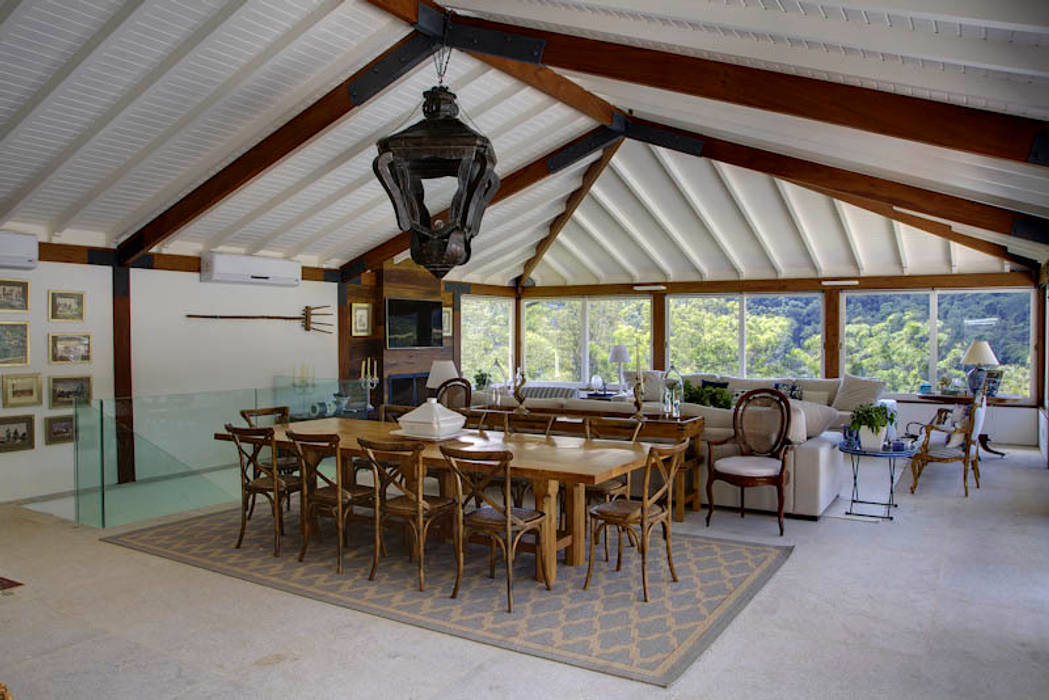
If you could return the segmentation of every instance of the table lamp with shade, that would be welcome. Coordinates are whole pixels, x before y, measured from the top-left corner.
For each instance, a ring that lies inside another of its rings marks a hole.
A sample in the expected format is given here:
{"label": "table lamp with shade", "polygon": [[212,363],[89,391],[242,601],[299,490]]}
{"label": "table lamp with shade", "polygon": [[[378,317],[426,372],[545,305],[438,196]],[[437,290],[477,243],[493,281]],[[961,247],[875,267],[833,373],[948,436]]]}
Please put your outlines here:
{"label": "table lamp with shade", "polygon": [[426,384],[426,389],[436,390],[447,380],[460,377],[460,374],[453,360],[436,360],[432,363]]}
{"label": "table lamp with shade", "polygon": [[962,359],[962,366],[968,365],[972,367],[967,376],[970,392],[975,394],[982,388],[987,375],[987,368],[996,367],[999,363],[988,342],[984,340],[973,340]]}
{"label": "table lamp with shade", "polygon": [[624,372],[623,365],[630,361],[630,356],[626,345],[620,344],[612,346],[609,357],[610,364],[618,364],[618,376],[620,391],[625,388]]}

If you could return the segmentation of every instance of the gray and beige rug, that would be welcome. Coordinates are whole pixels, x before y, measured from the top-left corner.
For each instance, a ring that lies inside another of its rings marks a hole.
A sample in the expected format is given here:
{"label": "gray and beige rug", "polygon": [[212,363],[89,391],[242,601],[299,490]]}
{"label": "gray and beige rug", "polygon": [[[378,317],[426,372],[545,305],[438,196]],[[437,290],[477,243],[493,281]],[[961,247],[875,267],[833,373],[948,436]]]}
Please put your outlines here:
{"label": "gray and beige rug", "polygon": [[674,534],[674,558],[680,582],[671,582],[658,529],[653,533],[649,576],[651,603],[642,603],[639,557],[634,549],[625,548],[623,571],[615,572],[615,543],[610,541],[612,562],[605,563],[600,549],[590,590],[581,590],[587,568],[559,566],[558,580],[550,593],[532,578],[534,555],[521,553],[515,567],[514,614],[507,614],[502,563],[497,564],[495,580],[489,579],[487,547],[475,545],[467,554],[463,585],[457,600],[449,599],[454,579],[454,554],[448,542],[428,542],[425,593],[417,590],[417,567],[406,559],[399,532],[386,532],[388,556],[382,559],[375,581],[367,581],[370,562],[367,525],[356,522],[341,577],[334,572],[334,530],[327,522],[324,541],[312,543],[304,564],[297,561],[299,540],[297,517],[291,513],[280,559],[272,557],[272,523],[263,516],[250,521],[242,549],[234,549],[240,514],[234,509],[105,538],[110,542],[321,601],[508,649],[665,687],[689,667],[782,565],[793,548]]}

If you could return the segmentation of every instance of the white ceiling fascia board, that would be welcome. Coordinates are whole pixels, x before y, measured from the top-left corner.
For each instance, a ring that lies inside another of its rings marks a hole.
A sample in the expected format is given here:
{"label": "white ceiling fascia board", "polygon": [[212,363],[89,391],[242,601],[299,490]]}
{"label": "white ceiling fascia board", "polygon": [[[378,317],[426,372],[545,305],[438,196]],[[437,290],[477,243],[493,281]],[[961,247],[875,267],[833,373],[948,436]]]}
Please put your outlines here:
{"label": "white ceiling fascia board", "polygon": [[634,282],[641,282],[641,275],[636,266],[624,255],[613,246],[605,244],[596,227],[587,217],[578,210],[574,213],[572,220],[581,230],[592,239],[594,245],[600,247],[607,252],[612,259],[621,267]]}
{"label": "white ceiling fascia board", "polygon": [[818,277],[824,277],[824,267],[816,251],[811,235],[807,230],[787,189],[785,183],[777,178],[771,177],[782,202],[789,214],[798,235],[802,241]]}
{"label": "white ceiling fascia board", "polygon": [[[374,148],[378,139],[387,136],[414,113],[414,108],[411,113],[401,114],[356,143],[342,154],[301,179],[295,186],[287,189],[216,234],[215,239],[222,237],[219,243],[208,242],[204,245],[209,248],[221,245],[249,223],[271,210],[369,149]],[[257,253],[290,231],[339,202],[359,188],[378,181],[373,172],[369,171],[312,205],[265,236],[246,247],[251,254]],[[492,71],[482,64],[448,87],[453,89]],[[286,257],[293,257],[314,241],[307,239],[292,247]]]}
{"label": "white ceiling fascia board", "polygon": [[20,132],[19,127],[54,95],[68,79],[73,78],[95,52],[104,49],[109,39],[119,31],[143,5],[144,0],[127,0],[61,67],[28,99],[20,107],[0,128],[0,143]]}
{"label": "white ceiling fascia board", "polygon": [[728,260],[735,271],[736,277],[744,278],[744,268],[738,256],[728,244],[727,237],[723,231],[719,230],[712,219],[708,214],[702,201],[688,185],[687,180],[674,163],[672,159],[663,149],[654,147],[652,150],[657,160],[686,202],[693,211],[700,222],[705,228],[722,253]]}
{"label": "white ceiling fascia board", "polygon": [[620,159],[613,158],[610,165],[612,169],[620,178],[634,197],[663,230],[666,235],[676,246],[683,257],[689,261],[698,274],[701,280],[709,278],[709,272],[696,253],[694,245],[689,245],[681,231],[664,215],[662,207],[654,204],[651,196],[638,181],[638,179]]}
{"label": "white ceiling fascia board", "polygon": [[[0,206],[0,221],[6,221],[13,216],[21,204],[27,200],[82,149],[97,137],[115,120],[138,100],[148,95],[151,88],[155,88],[167,73],[177,66],[229,20],[232,15],[244,4],[245,0],[232,0],[211,16],[176,46],[175,50],[133,85],[125,91],[122,97],[93,122],[89,129],[80,134],[47,164],[43,166],[33,178],[24,184]],[[326,16],[340,4],[342,0],[327,0],[323,14],[315,11],[314,15]],[[52,224],[52,230],[61,231],[68,222],[64,220]],[[301,23],[297,27],[303,31],[306,27]]]}
{"label": "white ceiling fascia board", "polygon": [[888,222],[891,226],[898,255],[898,261],[903,275],[909,274],[909,266],[899,221],[892,219],[887,219]]}
{"label": "white ceiling fascia board", "polygon": [[632,108],[637,116],[737,143],[990,204],[1038,216],[1049,217],[1049,175],[1044,167],[974,155],[810,120],[615,81],[568,73],[569,77],[601,96],[622,106]]}
{"label": "white ceiling fascia board", "polygon": [[1049,244],[1044,244],[1015,236],[1007,235],[933,216],[901,207],[895,206],[896,211],[950,226],[955,232],[1002,245],[1012,252],[1041,261],[1049,260]]}
{"label": "white ceiling fascia board", "polygon": [[[584,3],[522,2],[518,0],[453,0],[451,6],[471,9],[484,14],[497,14],[506,19],[559,26],[571,33],[572,29],[614,35],[625,41],[642,39],[677,46],[751,56],[770,47],[797,48],[814,56],[824,53],[821,64],[835,60],[835,47],[845,47],[875,55],[863,60],[875,64],[879,55],[888,53],[928,61],[941,62],[1024,75],[1049,76],[1049,47],[1017,45],[1006,42],[963,37],[946,32],[935,34],[880,23],[848,21],[847,16],[777,11],[764,5],[686,0],[657,0],[645,2],[641,10],[635,0],[601,0],[601,9],[619,11],[603,13]],[[797,45],[787,47],[772,37]],[[796,61],[766,58],[792,64]]]}
{"label": "white ceiling fascia board", "polygon": [[886,11],[930,20],[968,23],[1014,31],[1049,32],[1049,4],[1024,0],[998,0],[992,3],[985,0],[849,0],[850,6],[879,11]]}
{"label": "white ceiling fascia board", "polygon": [[646,238],[646,237],[636,230],[616,204],[608,197],[603,194],[596,182],[590,191],[590,198],[602,208],[606,213],[645,253],[656,268],[660,270],[666,281],[672,281],[673,275],[670,267]]}
{"label": "white ceiling fascia board", "polygon": [[942,241],[946,244],[946,251],[951,273],[956,273],[958,270],[958,264],[957,255],[954,242],[949,240]]}
{"label": "white ceiling fascia board", "polygon": [[[317,79],[304,84],[257,119],[258,127],[245,128],[243,137],[231,146],[222,159],[209,165],[203,174],[200,169],[191,168],[174,180],[114,226],[108,233],[111,239],[118,240],[150,220],[172,203],[230,163],[294,116],[347,76],[354,66],[362,65],[400,38],[403,23],[391,18],[383,27],[342,55],[345,60],[318,74]],[[135,166],[139,165],[155,153],[170,140],[186,130],[190,122],[200,117],[258,69],[263,67],[264,62],[257,65],[249,64],[229,78],[204,101],[163,133],[133,159]],[[425,68],[426,63],[422,63],[400,79],[404,80]],[[99,195],[117,183],[117,178],[104,183]],[[133,174],[133,169],[125,166],[120,178]],[[339,124],[341,120],[313,138],[317,138]],[[379,99],[383,93],[379,93],[371,99]]]}
{"label": "white ceiling fascia board", "polygon": [[784,277],[784,270],[781,263],[776,257],[770,247],[765,234],[760,228],[755,220],[750,214],[746,206],[740,197],[731,175],[727,170],[725,165],[716,161],[710,161],[715,173],[740,214],[746,222],[752,234],[759,244],[778,277]]}
{"label": "white ceiling fascia board", "polygon": [[839,200],[831,198],[837,218],[848,244],[859,275],[863,275],[865,267],[862,259],[859,253],[857,244],[854,233],[848,220],[842,204]]}

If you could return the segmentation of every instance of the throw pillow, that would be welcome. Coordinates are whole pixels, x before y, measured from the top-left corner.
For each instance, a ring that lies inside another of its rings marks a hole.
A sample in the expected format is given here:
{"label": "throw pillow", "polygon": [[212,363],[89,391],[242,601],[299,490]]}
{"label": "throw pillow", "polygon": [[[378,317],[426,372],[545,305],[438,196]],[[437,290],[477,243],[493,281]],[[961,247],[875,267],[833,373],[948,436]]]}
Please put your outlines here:
{"label": "throw pillow", "polygon": [[876,402],[885,390],[885,382],[857,377],[846,373],[841,381],[841,385],[834,400],[833,407],[838,410],[845,411],[850,411],[859,405]]}
{"label": "throw pillow", "polygon": [[[961,430],[966,428],[971,410],[971,406],[967,405],[956,405],[952,412],[949,422],[950,426],[953,430]],[[960,447],[964,443],[965,437],[964,433],[952,433],[947,436],[945,444],[946,448],[951,448]]]}
{"label": "throw pillow", "polygon": [[727,389],[729,385],[729,381],[714,381],[703,378],[701,386],[706,387],[723,388]]}
{"label": "throw pillow", "polygon": [[806,439],[819,435],[830,428],[838,419],[839,415],[838,411],[825,404],[804,400],[792,400],[790,405],[798,407],[804,415]]}
{"label": "throw pillow", "polygon": [[642,395],[642,400],[646,402],[651,401],[663,401],[664,384],[663,377],[665,372],[657,370],[643,370],[642,375],[643,388]]}
{"label": "throw pillow", "polygon": [[802,399],[802,390],[798,385],[790,382],[776,382],[772,385],[775,390],[779,391],[785,395],[790,399]]}
{"label": "throw pillow", "polygon": [[829,406],[830,393],[823,391],[804,390],[801,397],[803,400],[824,405],[825,406]]}

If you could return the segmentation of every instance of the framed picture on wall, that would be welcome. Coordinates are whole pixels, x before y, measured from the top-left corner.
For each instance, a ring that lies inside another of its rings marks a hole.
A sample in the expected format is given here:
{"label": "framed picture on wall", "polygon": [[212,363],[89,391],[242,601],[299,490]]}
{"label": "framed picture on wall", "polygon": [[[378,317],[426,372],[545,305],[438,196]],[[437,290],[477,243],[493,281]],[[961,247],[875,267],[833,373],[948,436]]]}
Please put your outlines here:
{"label": "framed picture on wall", "polygon": [[442,307],[442,336],[449,337],[453,335],[453,307]]}
{"label": "framed picture on wall", "polygon": [[92,401],[92,376],[51,376],[49,380],[49,409],[72,408],[76,400],[87,402]]}
{"label": "framed picture on wall", "polygon": [[25,321],[6,322],[0,320],[0,366],[25,366],[29,364],[29,323]]}
{"label": "framed picture on wall", "polygon": [[74,438],[74,418],[73,414],[64,414],[66,415],[50,416],[44,418],[44,443],[47,445],[60,444],[73,442]]}
{"label": "framed picture on wall", "polygon": [[42,382],[40,373],[31,374],[3,375],[2,380],[2,400],[4,408],[23,406],[41,405],[42,401]]}
{"label": "framed picture on wall", "polygon": [[49,290],[49,321],[66,322],[84,321],[85,301],[85,292],[54,290]]}
{"label": "framed picture on wall", "polygon": [[49,362],[53,364],[86,364],[92,362],[91,349],[91,334],[83,333],[68,334],[56,333],[48,333]]}
{"label": "framed picture on wall", "polygon": [[0,312],[27,312],[29,309],[29,299],[30,283],[28,280],[6,279],[0,279]]}
{"label": "framed picture on wall", "polygon": [[20,415],[16,416],[0,416],[0,453],[28,450],[32,450],[35,445],[34,423],[35,417],[31,415]]}
{"label": "framed picture on wall", "polygon": [[351,335],[355,337],[368,336],[372,335],[372,305],[369,303],[351,303]]}

